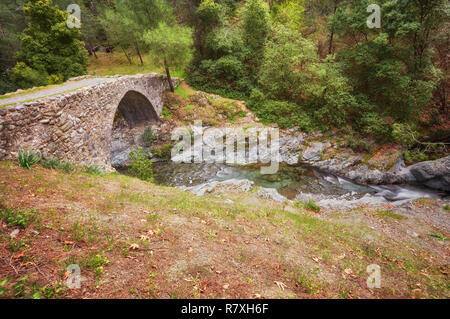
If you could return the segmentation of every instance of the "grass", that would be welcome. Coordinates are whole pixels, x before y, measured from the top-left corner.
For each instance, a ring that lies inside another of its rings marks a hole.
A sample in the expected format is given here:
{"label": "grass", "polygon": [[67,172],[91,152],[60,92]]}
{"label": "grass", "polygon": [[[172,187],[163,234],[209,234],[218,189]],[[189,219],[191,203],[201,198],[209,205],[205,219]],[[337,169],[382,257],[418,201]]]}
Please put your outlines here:
{"label": "grass", "polygon": [[300,208],[304,208],[311,211],[318,212],[321,210],[321,207],[318,205],[312,200],[311,200],[307,202],[301,202],[299,201],[295,202],[295,206]]}
{"label": "grass", "polygon": [[28,227],[36,218],[37,212],[33,210],[15,210],[10,208],[6,208],[4,209],[0,209],[0,217],[4,222],[10,226],[18,226],[24,228]]}
{"label": "grass", "polygon": [[431,233],[430,236],[441,240],[444,241],[446,241],[448,238],[442,234],[440,233]]}
{"label": "grass", "polygon": [[389,210],[377,210],[376,213],[376,215],[382,218],[390,218],[398,220],[403,220],[408,218],[406,216],[395,213]]}
{"label": "grass", "polygon": [[[44,208],[41,234],[31,240],[21,234],[13,243],[4,238],[0,244],[26,253],[26,257],[47,264],[64,265],[68,260],[81,266],[86,280],[83,284],[98,287],[91,297],[132,297],[131,290],[142,298],[155,298],[168,291],[181,298],[194,296],[192,285],[202,288],[194,291],[197,297],[247,298],[257,293],[267,297],[310,297],[353,298],[410,297],[416,283],[421,284],[422,296],[446,298],[446,276],[439,271],[442,262],[440,258],[423,259],[438,255],[424,246],[413,246],[408,238],[393,239],[384,237],[368,226],[375,222],[391,227],[376,219],[370,219],[370,224],[364,224],[364,220],[358,220],[356,225],[344,224],[349,219],[339,214],[317,216],[307,212],[309,205],[301,204],[296,212],[285,211],[282,206],[256,197],[248,201],[255,193],[239,193],[200,197],[174,188],[158,186],[119,174],[87,175],[85,171],[75,171],[69,177],[58,170],[46,169],[38,166],[32,170],[24,170],[7,162],[0,162],[0,179],[9,186],[0,194],[9,203],[18,202],[25,207]],[[11,267],[0,268],[5,275],[0,276],[0,293],[4,287],[7,298],[13,296],[12,285],[17,284],[18,295],[28,297],[30,293],[21,293],[33,282],[20,280],[26,272],[17,277]],[[383,290],[368,291],[365,285],[367,264],[383,264]],[[49,274],[53,282],[61,281],[62,275]],[[350,267],[352,275],[343,280],[342,273]],[[277,289],[274,281],[286,284],[285,290]],[[221,287],[229,283],[229,289],[215,291],[211,287]],[[83,296],[69,290],[67,298]],[[223,203],[224,197],[232,199],[234,204]],[[433,240],[429,235],[415,240]],[[34,268],[30,267],[28,271],[39,277]],[[108,277],[99,280],[107,268]],[[35,197],[22,195],[32,191]],[[40,297],[47,298],[43,291],[39,290]],[[1,285],[6,276],[11,279]],[[392,219],[391,214],[381,214]],[[137,250],[131,244],[139,245]]]}
{"label": "grass", "polygon": [[[68,90],[61,92],[60,92],[53,94],[42,96],[35,98],[12,103],[0,105],[0,108],[3,108],[21,103],[26,103],[31,102],[45,98],[52,96],[65,94],[71,92],[78,90],[80,88],[75,88],[77,89]],[[34,91],[39,91],[47,88],[49,87],[44,87],[40,88],[38,88]],[[28,94],[26,93],[18,93],[17,96],[24,94]],[[58,86],[56,85],[55,85],[53,86]],[[9,95],[8,98],[10,97]]]}
{"label": "grass", "polygon": [[91,175],[103,175],[104,173],[104,171],[100,166],[96,165],[92,165],[86,168],[86,172]]}
{"label": "grass", "polygon": [[53,169],[57,169],[62,171],[66,173],[69,173],[75,170],[75,166],[73,165],[68,161],[62,161],[53,157],[48,157],[50,158],[41,158],[39,162],[39,164],[46,168]]}
{"label": "grass", "polygon": [[28,169],[31,169],[32,166],[38,163],[41,159],[41,155],[37,152],[29,150],[20,150],[18,153],[17,157],[21,167]]}
{"label": "grass", "polygon": [[191,95],[195,94],[195,91],[187,87],[188,86],[179,85],[175,90],[175,92],[174,93],[186,100],[188,100]]}
{"label": "grass", "polygon": [[0,100],[9,98],[21,95],[26,94],[37,92],[41,90],[58,86],[57,84],[53,84],[51,85],[43,86],[39,87],[35,87],[30,89],[26,89],[19,92],[15,92],[7,93],[3,95],[0,95]]}

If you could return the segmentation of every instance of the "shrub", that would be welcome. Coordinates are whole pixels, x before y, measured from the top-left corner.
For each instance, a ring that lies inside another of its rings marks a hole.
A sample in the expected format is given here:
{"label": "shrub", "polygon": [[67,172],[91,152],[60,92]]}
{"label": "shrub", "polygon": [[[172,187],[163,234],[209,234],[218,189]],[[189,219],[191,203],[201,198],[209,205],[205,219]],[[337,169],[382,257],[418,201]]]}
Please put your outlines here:
{"label": "shrub", "polygon": [[20,150],[18,154],[18,160],[20,164],[23,168],[29,169],[40,161],[41,157],[39,153],[34,151],[28,150]]}
{"label": "shrub", "polygon": [[59,160],[53,157],[48,157],[50,158],[41,158],[40,163],[44,168],[52,169],[56,169],[60,167],[61,163]]}
{"label": "shrub", "polygon": [[159,158],[170,158],[171,154],[172,145],[170,144],[164,144],[163,146],[159,147],[153,147],[151,151]]}
{"label": "shrub", "polygon": [[313,211],[318,212],[321,210],[321,207],[318,205],[312,200],[311,200],[307,202],[296,202],[295,205],[299,207],[305,208],[305,209]]}
{"label": "shrub", "polygon": [[309,116],[299,105],[290,102],[270,100],[260,102],[251,101],[249,104],[250,107],[264,124],[277,123],[282,128],[298,126],[305,131],[309,132],[314,129],[314,125]]}
{"label": "shrub", "polygon": [[31,88],[37,86],[43,86],[47,84],[47,74],[44,72],[40,72],[31,68],[22,62],[18,62],[12,70],[10,78],[12,82],[16,84],[19,87],[23,89]]}
{"label": "shrub", "polygon": [[153,182],[153,175],[152,162],[147,153],[145,152],[140,147],[131,151],[129,155],[131,166],[129,173],[134,176],[142,180],[149,182]]}
{"label": "shrub", "polygon": [[151,127],[147,127],[144,131],[141,137],[143,141],[146,146],[150,146],[157,138],[156,136],[153,132]]}
{"label": "shrub", "polygon": [[6,209],[0,209],[0,218],[6,223],[10,226],[18,226],[24,228],[25,228],[35,220],[36,216],[36,211],[30,210],[21,210],[13,211],[15,210],[8,208],[4,208]]}
{"label": "shrub", "polygon": [[50,169],[58,169],[66,173],[68,173],[74,170],[75,169],[73,165],[70,162],[66,161],[61,161],[58,159],[54,157],[41,157],[39,161],[40,164],[44,167]]}
{"label": "shrub", "polygon": [[100,166],[96,165],[92,165],[88,167],[87,166],[86,171],[87,173],[93,175],[100,175],[104,174],[104,172],[102,168]]}

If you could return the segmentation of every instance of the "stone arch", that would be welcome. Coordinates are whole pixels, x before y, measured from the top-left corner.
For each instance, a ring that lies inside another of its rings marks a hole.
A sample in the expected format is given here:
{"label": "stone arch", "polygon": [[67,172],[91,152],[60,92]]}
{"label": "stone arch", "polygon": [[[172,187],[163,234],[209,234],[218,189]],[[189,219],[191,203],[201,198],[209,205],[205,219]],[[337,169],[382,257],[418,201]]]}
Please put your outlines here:
{"label": "stone arch", "polygon": [[130,128],[134,127],[138,125],[150,122],[160,120],[154,107],[148,98],[139,92],[134,90],[128,90],[121,99],[118,105],[117,109],[121,116],[127,123]]}
{"label": "stone arch", "polygon": [[144,89],[142,92],[139,87],[134,87],[133,90],[128,90],[122,95],[120,95],[120,99],[115,109],[115,114],[109,136],[109,164],[116,168],[121,167],[127,161],[129,152],[139,141],[145,129],[159,121],[158,110],[147,96]]}

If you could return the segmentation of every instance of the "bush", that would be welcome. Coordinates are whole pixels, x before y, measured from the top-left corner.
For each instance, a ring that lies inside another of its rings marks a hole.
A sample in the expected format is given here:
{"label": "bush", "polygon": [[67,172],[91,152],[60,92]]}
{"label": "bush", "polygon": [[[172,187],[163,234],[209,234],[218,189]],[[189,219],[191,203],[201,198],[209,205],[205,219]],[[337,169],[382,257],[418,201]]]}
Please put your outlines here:
{"label": "bush", "polygon": [[[250,107],[260,119],[262,123],[266,124],[273,123],[277,123],[282,128],[298,126],[303,130],[308,132],[314,129],[313,123],[308,115],[299,105],[292,103],[280,101],[268,100],[260,102],[251,100],[249,104]],[[253,91],[253,96],[254,96],[257,91]]]}
{"label": "bush", "polygon": [[41,158],[40,163],[44,168],[52,169],[56,169],[60,167],[61,163],[59,160],[53,157],[48,157],[50,158]]}
{"label": "bush", "polygon": [[129,155],[131,166],[129,173],[134,176],[142,180],[149,182],[153,182],[153,175],[152,162],[147,153],[142,150],[139,146],[138,148],[130,152]]}
{"label": "bush", "polygon": [[147,127],[144,131],[144,132],[141,137],[143,141],[146,146],[150,146],[157,138],[155,134],[153,132],[151,127]]}
{"label": "bush", "polygon": [[150,150],[159,158],[170,158],[171,154],[172,145],[170,144],[164,144],[163,146],[159,147],[154,147]]}
{"label": "bush", "polygon": [[27,150],[20,150],[18,154],[18,160],[20,164],[20,166],[24,168],[29,169],[34,165],[40,162],[41,158],[41,156],[38,152]]}
{"label": "bush", "polygon": [[15,211],[12,209],[8,208],[2,209],[0,207],[0,218],[6,223],[10,226],[18,226],[24,228],[25,228],[30,224],[36,219],[36,211],[30,210],[29,211],[25,210],[21,210]]}
{"label": "bush", "polygon": [[43,86],[47,84],[47,78],[48,76],[46,72],[42,72],[33,69],[28,66],[22,62],[18,62],[12,70],[11,77],[11,81],[21,88],[26,89],[38,86]]}
{"label": "bush", "polygon": [[39,161],[39,162],[44,168],[53,169],[58,169],[66,173],[68,173],[74,170],[74,167],[70,162],[66,161],[61,161],[58,159],[54,157],[41,157]]}
{"label": "bush", "polygon": [[312,200],[311,200],[307,202],[297,202],[294,204],[298,207],[301,207],[306,209],[309,210],[313,211],[318,212],[321,210],[321,207],[318,205]]}
{"label": "bush", "polygon": [[88,167],[87,166],[86,171],[87,173],[93,175],[103,175],[104,173],[103,169],[100,166],[96,165],[92,165]]}

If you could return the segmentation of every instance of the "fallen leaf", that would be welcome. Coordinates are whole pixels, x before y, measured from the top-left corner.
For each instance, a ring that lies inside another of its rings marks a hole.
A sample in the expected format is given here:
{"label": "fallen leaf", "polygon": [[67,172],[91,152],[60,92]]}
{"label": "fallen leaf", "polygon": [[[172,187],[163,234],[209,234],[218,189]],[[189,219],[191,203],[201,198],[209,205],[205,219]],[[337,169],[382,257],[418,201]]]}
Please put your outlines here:
{"label": "fallen leaf", "polygon": [[129,249],[132,250],[138,250],[140,248],[138,244],[134,243],[130,245]]}
{"label": "fallen leaf", "polygon": [[287,286],[283,283],[278,281],[274,281],[274,283],[278,286],[279,290],[280,288],[283,292],[284,290]]}

